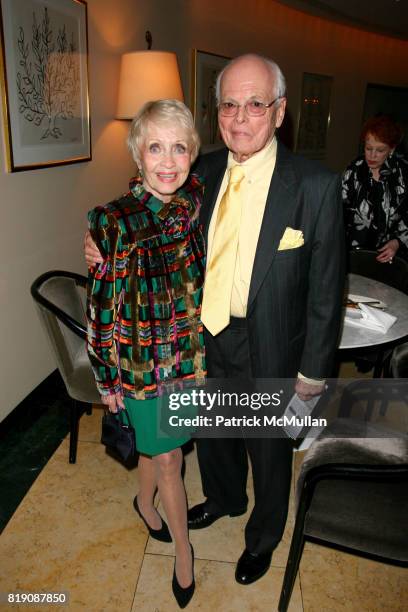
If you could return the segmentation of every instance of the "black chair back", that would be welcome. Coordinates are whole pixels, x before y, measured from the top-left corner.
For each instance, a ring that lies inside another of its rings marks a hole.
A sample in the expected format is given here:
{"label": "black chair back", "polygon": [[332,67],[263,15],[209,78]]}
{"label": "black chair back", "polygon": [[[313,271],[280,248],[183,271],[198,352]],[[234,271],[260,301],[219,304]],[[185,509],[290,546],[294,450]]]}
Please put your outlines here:
{"label": "black chair back", "polygon": [[90,414],[92,403],[100,404],[100,397],[96,385],[86,348],[87,333],[86,328],[85,303],[85,289],[87,282],[87,277],[75,273],[57,270],[45,273],[38,277],[31,286],[31,294],[37,305],[40,316],[43,322],[55,356],[58,368],[64,381],[68,393],[73,401],[70,412],[71,420],[70,445],[70,462],[75,463],[76,459],[78,428],[79,417],[84,409]]}

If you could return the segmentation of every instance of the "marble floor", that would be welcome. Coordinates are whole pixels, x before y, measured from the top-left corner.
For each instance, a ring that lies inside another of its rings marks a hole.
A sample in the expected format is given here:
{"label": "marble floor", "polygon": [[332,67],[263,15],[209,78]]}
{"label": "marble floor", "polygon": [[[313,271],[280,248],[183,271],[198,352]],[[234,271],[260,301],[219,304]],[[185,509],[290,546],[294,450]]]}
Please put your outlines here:
{"label": "marble floor", "polygon": [[[85,415],[81,418],[77,464],[68,464],[68,439],[63,441],[41,472],[11,518],[0,538],[0,593],[16,590],[34,592],[66,592],[69,596],[68,610],[94,612],[170,612],[178,610],[171,591],[171,578],[174,561],[172,544],[162,544],[149,538],[144,526],[133,510],[132,500],[137,488],[137,468],[128,470],[105,453],[104,447],[99,443],[101,410],[96,407],[91,416]],[[291,600],[291,612],[349,612],[402,611],[407,609],[408,591],[406,570],[370,561],[307,543],[302,559],[300,571]],[[289,516],[283,540],[274,554],[270,571],[259,581],[248,587],[238,585],[234,579],[235,562],[242,551],[245,517],[223,518],[206,530],[191,532],[191,540],[195,550],[196,593],[188,609],[206,612],[219,609],[225,612],[256,612],[276,610],[293,526],[293,494],[292,490]],[[186,486],[190,505],[202,500],[198,467],[195,452],[186,456]],[[26,606],[0,604],[0,610],[26,610]],[[28,610],[56,610],[57,606],[31,605]],[[295,453],[294,470],[298,471],[303,453]]]}
{"label": "marble floor", "polygon": [[31,486],[69,431],[69,398],[59,372],[55,371],[28,395],[9,416],[0,423],[0,534]]}

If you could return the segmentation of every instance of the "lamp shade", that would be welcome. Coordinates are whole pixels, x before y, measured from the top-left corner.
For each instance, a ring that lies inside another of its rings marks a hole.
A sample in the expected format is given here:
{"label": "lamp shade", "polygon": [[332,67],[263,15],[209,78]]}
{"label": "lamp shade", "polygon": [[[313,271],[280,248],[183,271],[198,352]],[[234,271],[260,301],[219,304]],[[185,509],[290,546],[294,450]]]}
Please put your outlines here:
{"label": "lamp shade", "polygon": [[148,50],[128,53],[124,54],[121,59],[120,77],[117,115],[117,119],[132,119],[144,103],[154,100],[173,98],[184,101],[176,55],[174,53]]}

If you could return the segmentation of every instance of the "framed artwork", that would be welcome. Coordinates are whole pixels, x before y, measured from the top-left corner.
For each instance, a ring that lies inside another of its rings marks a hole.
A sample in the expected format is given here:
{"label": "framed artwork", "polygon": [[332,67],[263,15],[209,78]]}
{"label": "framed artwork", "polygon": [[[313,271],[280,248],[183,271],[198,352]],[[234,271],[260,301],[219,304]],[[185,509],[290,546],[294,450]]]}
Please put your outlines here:
{"label": "framed artwork", "polygon": [[[408,155],[408,88],[389,86],[379,84],[367,83],[363,112],[362,125],[368,119],[377,115],[384,114],[389,115],[396,123],[400,125],[403,131],[403,139],[400,145],[401,152]],[[363,146],[360,142],[360,149],[359,153],[361,154],[363,150]]]}
{"label": "framed artwork", "polygon": [[1,0],[1,22],[3,109],[6,146],[7,169],[12,172],[91,160],[91,145],[88,82],[87,9],[85,0]]}
{"label": "framed artwork", "polygon": [[330,101],[332,82],[332,77],[318,74],[304,73],[303,75],[301,99],[296,146],[296,151],[304,156],[315,159],[324,159],[326,152],[326,140],[328,127],[330,119]]}
{"label": "framed artwork", "polygon": [[220,147],[223,143],[219,133],[215,91],[215,84],[217,76],[222,69],[227,65],[231,58],[195,49],[193,49],[192,76],[192,110],[195,121],[195,125],[201,139],[202,151],[208,151]]}

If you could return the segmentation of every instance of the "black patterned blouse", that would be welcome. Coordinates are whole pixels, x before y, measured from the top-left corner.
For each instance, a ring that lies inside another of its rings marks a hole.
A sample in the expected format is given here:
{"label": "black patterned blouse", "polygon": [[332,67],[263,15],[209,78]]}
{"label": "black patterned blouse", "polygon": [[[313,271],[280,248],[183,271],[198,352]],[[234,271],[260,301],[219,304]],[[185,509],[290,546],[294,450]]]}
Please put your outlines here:
{"label": "black patterned blouse", "polygon": [[347,237],[350,249],[358,247],[376,250],[392,239],[398,239],[400,246],[396,254],[408,258],[408,162],[400,155],[395,153],[388,157],[380,169],[379,181],[373,179],[372,173],[363,156],[352,162],[343,175],[342,186],[342,195],[344,207]]}

